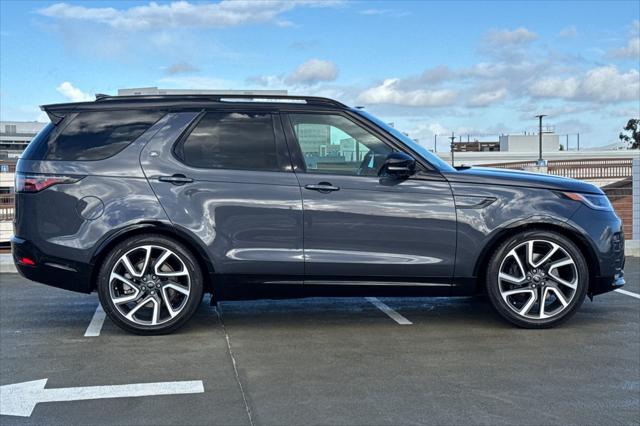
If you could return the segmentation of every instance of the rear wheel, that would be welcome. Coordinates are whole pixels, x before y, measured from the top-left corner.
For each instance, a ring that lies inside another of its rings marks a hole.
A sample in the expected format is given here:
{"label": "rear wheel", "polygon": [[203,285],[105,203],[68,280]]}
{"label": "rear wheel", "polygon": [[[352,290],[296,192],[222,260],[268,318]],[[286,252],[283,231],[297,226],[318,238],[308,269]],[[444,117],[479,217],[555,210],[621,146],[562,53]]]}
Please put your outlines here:
{"label": "rear wheel", "polygon": [[534,231],[516,235],[501,245],[493,255],[487,272],[487,293],[492,305],[501,316],[520,327],[531,328],[549,328],[568,320],[583,303],[588,287],[588,270],[584,257],[577,246],[563,235],[548,231]]}
{"label": "rear wheel", "polygon": [[98,280],[98,293],[103,308],[112,321],[125,330],[139,334],[165,334],[174,331],[190,319],[198,308],[203,296],[202,274],[196,260],[189,250],[175,240],[159,235],[143,235],[130,238],[117,245],[109,254],[103,263]]}

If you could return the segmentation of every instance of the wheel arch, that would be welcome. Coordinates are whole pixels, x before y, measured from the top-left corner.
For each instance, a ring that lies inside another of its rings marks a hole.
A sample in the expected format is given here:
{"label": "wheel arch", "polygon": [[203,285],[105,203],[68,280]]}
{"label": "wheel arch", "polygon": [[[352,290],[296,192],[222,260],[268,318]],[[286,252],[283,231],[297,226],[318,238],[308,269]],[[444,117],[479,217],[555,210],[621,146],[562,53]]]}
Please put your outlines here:
{"label": "wheel arch", "polygon": [[474,276],[477,277],[476,286],[476,293],[484,293],[486,282],[485,274],[481,273],[482,265],[486,265],[499,246],[505,241],[516,234],[529,231],[553,231],[559,233],[573,242],[584,256],[586,261],[589,273],[589,292],[595,283],[595,279],[599,274],[599,264],[595,249],[591,245],[587,238],[577,229],[567,223],[553,220],[547,221],[540,221],[520,223],[503,228],[496,232],[485,246],[481,254],[476,261],[474,268]]}
{"label": "wheel arch", "polygon": [[103,261],[113,247],[122,241],[133,236],[145,234],[159,234],[176,240],[182,244],[192,252],[195,257],[202,272],[204,283],[204,291],[213,294],[214,286],[213,273],[214,275],[214,267],[204,248],[190,235],[168,224],[160,222],[146,222],[128,226],[111,233],[99,243],[91,259],[90,285],[93,292],[96,288],[97,276]]}

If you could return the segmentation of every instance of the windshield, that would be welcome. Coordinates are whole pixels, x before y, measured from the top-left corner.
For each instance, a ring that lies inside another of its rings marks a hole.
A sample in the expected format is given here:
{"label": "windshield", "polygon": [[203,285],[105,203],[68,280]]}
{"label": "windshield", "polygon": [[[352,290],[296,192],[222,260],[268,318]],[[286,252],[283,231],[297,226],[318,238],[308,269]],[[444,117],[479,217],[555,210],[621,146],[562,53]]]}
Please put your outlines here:
{"label": "windshield", "polygon": [[437,156],[430,152],[424,147],[418,144],[410,138],[401,132],[385,123],[374,116],[362,110],[354,109],[352,111],[366,118],[385,130],[421,156],[436,168],[441,171],[448,172],[455,172],[456,170],[450,165],[442,160]]}

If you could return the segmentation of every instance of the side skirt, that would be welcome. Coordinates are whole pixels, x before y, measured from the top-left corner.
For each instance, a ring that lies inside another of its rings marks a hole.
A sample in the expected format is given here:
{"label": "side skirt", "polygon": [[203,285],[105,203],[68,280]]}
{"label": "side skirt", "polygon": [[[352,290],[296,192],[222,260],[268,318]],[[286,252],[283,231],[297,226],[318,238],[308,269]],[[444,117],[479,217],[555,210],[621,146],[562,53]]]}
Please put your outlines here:
{"label": "side skirt", "polygon": [[433,297],[466,296],[474,294],[475,285],[453,285],[446,283],[405,282],[384,280],[344,280],[340,281],[324,279],[303,280],[303,277],[278,276],[232,276],[214,275],[215,288],[214,293],[215,300],[243,300],[300,298],[315,297],[362,297],[366,296],[389,297]]}

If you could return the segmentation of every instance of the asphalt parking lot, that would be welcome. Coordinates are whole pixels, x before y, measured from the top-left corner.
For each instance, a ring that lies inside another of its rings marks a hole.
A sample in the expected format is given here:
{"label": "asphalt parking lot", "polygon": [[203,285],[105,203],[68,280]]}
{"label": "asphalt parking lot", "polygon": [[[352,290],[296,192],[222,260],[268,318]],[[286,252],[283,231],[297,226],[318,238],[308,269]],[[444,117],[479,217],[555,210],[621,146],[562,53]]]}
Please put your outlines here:
{"label": "asphalt parking lot", "polygon": [[[96,315],[97,296],[76,294],[32,283],[14,274],[0,275],[0,385],[47,379],[45,391],[29,391],[20,398],[20,403],[35,397],[38,403],[27,416],[0,416],[0,424],[149,424],[293,425],[308,424],[374,425],[423,424],[640,424],[640,298],[617,292],[597,297],[593,303],[587,300],[575,317],[561,328],[540,331],[515,329],[498,318],[482,298],[393,298],[368,301],[364,298],[237,302],[224,302],[216,309],[205,300],[195,318],[175,335],[145,338],[128,334]],[[160,383],[168,394],[176,387],[165,382],[202,382],[202,390],[181,394],[75,400],[77,395],[105,392],[116,388],[79,389],[75,387]],[[627,291],[640,294],[640,258],[627,258]],[[10,405],[7,386],[0,393],[4,410]],[[390,307],[395,320],[379,308]]]}

